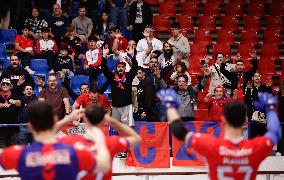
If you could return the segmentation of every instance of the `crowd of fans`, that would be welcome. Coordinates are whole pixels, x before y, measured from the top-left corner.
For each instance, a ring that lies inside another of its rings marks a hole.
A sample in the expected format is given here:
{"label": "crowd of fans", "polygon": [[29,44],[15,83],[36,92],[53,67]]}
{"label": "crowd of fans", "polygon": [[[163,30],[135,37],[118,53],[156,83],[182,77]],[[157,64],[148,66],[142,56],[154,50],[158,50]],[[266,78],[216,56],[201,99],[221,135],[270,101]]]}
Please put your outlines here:
{"label": "crowd of fans", "polygon": [[[190,53],[188,40],[181,32],[181,25],[175,21],[171,26],[171,36],[164,42],[156,38],[153,26],[153,14],[149,5],[141,0],[135,1],[130,5],[128,0],[108,0],[109,10],[99,8],[99,1],[81,0],[78,15],[72,19],[66,16],[70,2],[61,0],[61,5],[55,2],[35,0],[36,7],[30,8],[31,17],[22,20],[23,24],[13,25],[18,31],[15,41],[14,53],[10,56],[10,66],[1,74],[0,110],[1,124],[27,123],[25,107],[35,99],[49,102],[60,119],[69,114],[73,110],[81,107],[85,108],[92,103],[100,104],[115,118],[130,126],[134,126],[136,120],[166,122],[166,112],[156,94],[160,89],[168,87],[175,89],[181,104],[178,111],[183,121],[192,121],[196,119],[195,108],[196,104],[203,103],[208,107],[208,120],[220,122],[224,103],[235,99],[247,104],[249,121],[251,121],[251,137],[263,135],[266,129],[266,118],[264,112],[259,112],[253,108],[253,101],[257,100],[257,92],[273,92],[270,84],[261,84],[261,76],[258,72],[258,62],[256,53],[251,54],[251,69],[245,71],[244,63],[239,55],[230,59],[224,54],[218,52],[212,60],[208,57],[204,57],[202,69],[204,75],[194,82],[188,71],[189,63],[188,58]],[[31,141],[31,136],[25,126],[15,127],[0,127],[0,147],[7,146],[11,144],[21,143],[25,144]],[[47,82],[39,76],[33,77],[35,73],[30,67],[30,60],[35,58],[47,59],[49,74]],[[82,83],[80,87],[80,96],[76,95],[70,87],[69,82],[72,77],[79,74],[89,75],[90,84]],[[284,88],[279,89],[279,108],[280,119],[283,119]],[[97,86],[98,78],[102,74],[108,79],[100,90]],[[109,85],[111,89],[111,107],[108,99],[103,94]],[[114,69],[110,69],[107,64],[110,59],[115,59],[117,63]],[[132,32],[132,38],[128,39],[121,33],[126,29]],[[9,13],[1,16],[4,22],[6,16],[12,17],[13,8],[7,7]],[[40,92],[37,98],[33,93],[35,86],[40,87]],[[199,92],[206,93],[202,98],[198,98]],[[69,96],[74,100],[74,104],[70,105]],[[15,21],[11,20],[11,25]],[[5,24],[0,26],[5,28]],[[63,83],[63,87],[58,86]]]}

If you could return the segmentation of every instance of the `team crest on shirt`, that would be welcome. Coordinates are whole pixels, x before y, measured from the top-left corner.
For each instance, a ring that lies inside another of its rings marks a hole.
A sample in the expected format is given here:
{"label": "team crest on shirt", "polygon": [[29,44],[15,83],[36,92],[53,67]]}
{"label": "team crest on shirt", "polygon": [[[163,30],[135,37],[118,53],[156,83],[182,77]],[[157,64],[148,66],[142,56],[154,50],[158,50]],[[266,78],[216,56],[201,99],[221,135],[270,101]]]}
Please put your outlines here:
{"label": "team crest on shirt", "polygon": [[86,57],[88,64],[89,65],[94,64],[98,61],[99,55],[98,57],[99,53],[99,50],[97,49],[93,50],[90,50],[86,52]]}

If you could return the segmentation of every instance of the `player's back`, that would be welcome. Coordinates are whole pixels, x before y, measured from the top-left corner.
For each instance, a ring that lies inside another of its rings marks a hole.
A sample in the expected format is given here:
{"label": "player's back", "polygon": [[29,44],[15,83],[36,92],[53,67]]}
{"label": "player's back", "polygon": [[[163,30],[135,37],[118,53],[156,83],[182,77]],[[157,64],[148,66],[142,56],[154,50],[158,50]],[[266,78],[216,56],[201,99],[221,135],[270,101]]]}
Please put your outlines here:
{"label": "player's back", "polygon": [[[109,151],[110,152],[111,160],[113,160],[116,154],[123,151],[127,149],[129,145],[128,141],[124,138],[119,136],[106,136],[106,144]],[[60,142],[70,145],[76,145],[81,146],[90,151],[95,152],[96,152],[96,144],[92,141],[84,137],[84,136],[73,135],[71,136],[67,136],[60,138]],[[111,180],[112,178],[112,167],[109,172],[103,174],[101,173],[89,173],[85,175],[87,176],[82,177],[82,180],[91,180],[96,179]]]}
{"label": "player's back", "polygon": [[246,180],[255,179],[257,172],[259,166],[262,160],[266,158],[270,153],[272,149],[272,143],[269,138],[264,136],[255,138],[251,140],[240,139],[237,143],[237,141],[233,142],[233,141],[221,138],[218,139],[214,137],[208,135],[202,134],[195,134],[192,139],[191,146],[198,152],[206,158],[208,163],[209,169],[209,173],[210,179],[223,179]]}
{"label": "player's back", "polygon": [[[22,146],[12,146],[4,149],[1,155],[1,163],[4,169],[14,169],[18,170],[21,179],[28,179],[26,180],[35,179],[47,179],[62,180],[67,179],[69,180],[76,179],[79,172],[83,170],[93,170],[95,163],[94,159],[91,158],[91,152],[89,155],[86,151],[77,149],[67,145],[60,143],[48,144],[48,145],[37,142],[33,142],[30,146],[26,147]],[[81,163],[85,161],[85,164]]]}

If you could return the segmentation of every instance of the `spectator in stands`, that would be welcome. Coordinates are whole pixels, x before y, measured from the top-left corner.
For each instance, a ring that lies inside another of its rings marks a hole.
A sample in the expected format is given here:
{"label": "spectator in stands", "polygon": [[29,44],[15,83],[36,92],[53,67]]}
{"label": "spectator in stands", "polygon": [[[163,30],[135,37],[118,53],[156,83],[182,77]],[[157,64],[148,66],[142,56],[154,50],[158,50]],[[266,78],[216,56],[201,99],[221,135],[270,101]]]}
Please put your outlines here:
{"label": "spectator in stands", "polygon": [[178,82],[178,80],[179,76],[184,75],[186,75],[188,80],[187,85],[191,85],[191,78],[187,70],[188,69],[185,64],[184,62],[181,61],[177,62],[177,63],[174,69],[175,71],[171,74],[170,78],[172,78],[170,79],[176,82]]}
{"label": "spectator in stands", "polygon": [[54,36],[54,40],[56,41],[58,47],[60,46],[61,42],[61,36],[62,38],[65,34],[67,25],[69,24],[69,19],[65,16],[62,13],[61,8],[59,4],[54,4],[53,7],[53,13],[51,17],[48,20],[49,27],[51,28],[51,31]]}
{"label": "spectator in stands", "polygon": [[243,88],[246,87],[247,82],[250,81],[256,72],[258,68],[258,63],[256,55],[256,53],[255,51],[252,55],[251,53],[252,60],[250,62],[252,65],[252,67],[249,71],[245,72],[244,71],[244,62],[240,59],[239,58],[236,62],[236,72],[230,72],[225,68],[226,66],[226,62],[223,62],[221,66],[220,71],[226,78],[230,80],[232,88],[232,92],[231,93],[237,94],[237,100],[244,102],[244,97]]}
{"label": "spectator in stands", "polygon": [[17,55],[22,61],[22,65],[26,71],[27,70],[30,74],[34,74],[34,71],[31,70],[29,66],[31,57],[34,55],[34,47],[33,40],[29,38],[29,33],[30,27],[26,26],[23,26],[22,33],[22,35],[17,35],[15,39],[15,47],[14,51]]}
{"label": "spectator in stands", "polygon": [[[15,93],[11,91],[12,87],[11,80],[4,77],[1,81],[0,102],[0,124],[17,124],[18,122],[19,107],[21,106],[21,102],[18,97]],[[17,134],[18,136],[19,127],[0,127],[0,147],[2,148],[17,143]]]}
{"label": "spectator in stands", "polygon": [[41,31],[41,37],[36,40],[35,55],[39,58],[47,59],[48,67],[49,70],[53,70],[54,69],[54,65],[57,52],[58,52],[58,48],[55,41],[51,38],[49,36],[50,29],[47,27],[43,27]]}
{"label": "spectator in stands", "polygon": [[[171,64],[161,69],[158,60],[157,56],[154,56],[150,59],[149,68],[145,68],[145,72],[146,78],[150,80],[153,84],[155,88],[155,92],[163,88],[165,88],[168,86],[164,79],[164,78],[167,74],[173,70],[173,68],[177,62],[179,60],[177,59]],[[157,116],[157,120],[160,121],[165,121],[166,119],[166,112],[162,105],[161,104],[160,100],[155,96],[154,101],[153,111]]]}
{"label": "spectator in stands", "polygon": [[180,74],[182,75],[178,75],[177,80],[177,86],[175,89],[177,92],[177,98],[178,98],[181,105],[180,106],[178,109],[179,114],[180,114],[183,121],[191,121],[195,120],[194,106],[195,102],[196,104],[197,94],[199,91],[198,87],[194,86],[192,86],[188,83],[189,81],[188,76],[184,74]]}
{"label": "spectator in stands", "polygon": [[40,12],[41,12],[43,18],[47,19],[49,18],[51,14],[51,10],[54,3],[55,5],[56,1],[57,0],[47,0],[49,1],[43,0],[35,0],[34,2],[34,6],[38,7]]}
{"label": "spectator in stands", "polygon": [[86,7],[82,6],[80,6],[79,11],[79,16],[73,19],[72,21],[72,25],[74,25],[76,29],[76,33],[81,40],[82,42],[86,43],[91,35],[93,28],[93,23],[91,19],[86,16]]}
{"label": "spectator in stands", "polygon": [[111,15],[110,13],[111,22],[116,26],[120,27],[121,29],[125,29],[127,26],[127,10],[129,2],[129,0],[108,0],[111,6]]}
{"label": "spectator in stands", "polygon": [[98,18],[98,7],[99,9],[98,4],[99,0],[80,0],[80,5],[86,7],[87,12],[87,16],[91,19],[92,19],[92,21],[94,25],[95,26],[97,22],[96,22]]}
{"label": "spectator in stands", "polygon": [[40,101],[45,101],[49,103],[54,109],[55,114],[61,119],[65,117],[63,116],[69,115],[70,111],[70,107],[69,96],[67,90],[64,88],[59,88],[58,86],[58,82],[55,74],[50,74],[47,81],[48,87],[44,88],[40,93],[38,98],[39,98]]}
{"label": "spectator in stands", "polygon": [[128,43],[127,49],[124,51],[118,51],[118,55],[117,53],[118,59],[120,61],[122,61],[126,63],[126,72],[129,72],[131,68],[132,64],[131,59],[131,54],[137,55],[135,54],[137,54],[136,49],[136,42],[134,40],[130,40]]}
{"label": "spectator in stands", "polygon": [[163,48],[162,53],[158,58],[159,63],[160,63],[162,68],[170,64],[172,64],[172,63],[176,57],[174,57],[173,50],[173,46],[171,46],[168,42],[164,42],[163,44]]}
{"label": "spectator in stands", "polygon": [[[21,106],[19,116],[19,123],[23,124],[28,122],[27,115],[27,108],[30,103],[36,100],[37,100],[37,98],[33,93],[33,88],[32,86],[27,84],[24,89],[23,95],[21,97],[20,95]],[[20,127],[19,138],[19,144],[26,144],[31,143],[33,139],[31,134],[26,126],[22,126]]]}
{"label": "spectator in stands", "polygon": [[112,116],[116,119],[120,119],[123,123],[128,125],[130,126],[134,126],[134,123],[132,109],[132,82],[136,75],[138,66],[137,62],[134,56],[134,54],[131,54],[132,60],[131,58],[132,65],[131,70],[127,73],[125,72],[126,66],[127,65],[123,62],[119,61],[116,65],[115,73],[110,72],[107,66],[106,57],[109,51],[108,49],[104,49],[103,52],[102,70],[107,79],[111,86],[112,106]]}
{"label": "spectator in stands", "polygon": [[204,75],[209,76],[211,79],[208,92],[212,94],[214,94],[214,88],[218,85],[222,85],[226,88],[229,88],[223,83],[226,82],[228,84],[230,84],[230,81],[224,76],[220,70],[220,67],[222,63],[224,60],[224,54],[222,53],[216,53],[215,58],[215,62],[213,65],[209,66],[209,60],[208,56],[204,56],[206,57],[200,61],[203,61],[204,63],[202,69],[204,73]]}
{"label": "spectator in stands", "polygon": [[[77,101],[75,100],[80,96],[78,95],[71,89],[69,84],[65,83],[65,81],[62,81],[63,86],[65,87],[70,97],[72,98],[73,102]],[[80,85],[80,94],[87,93],[89,93],[89,89],[90,89],[88,84],[84,83],[83,83],[81,84]]]}
{"label": "spectator in stands", "polygon": [[163,45],[162,42],[154,37],[154,31],[153,27],[149,26],[146,26],[143,33],[144,38],[138,41],[137,48],[137,56],[136,56],[138,63],[139,66],[146,68],[148,68],[148,66],[143,64],[145,63],[144,62],[149,55],[154,51],[159,50],[161,51],[163,49]]}
{"label": "spectator in stands", "polygon": [[[29,26],[31,29],[31,31],[29,31],[29,35],[31,35],[35,40],[39,38],[41,35],[41,29],[44,27],[48,27],[48,25],[47,21],[40,16],[40,11],[37,7],[33,7],[32,12],[32,14],[31,18],[26,19],[24,23],[24,25]],[[53,35],[51,33],[50,34],[53,38]]]}
{"label": "spectator in stands", "polygon": [[171,33],[173,35],[169,38],[168,42],[172,47],[173,45],[173,52],[175,57],[176,57],[178,53],[182,53],[182,61],[186,64],[187,68],[189,65],[188,59],[189,55],[189,43],[187,38],[183,36],[181,32],[180,33],[181,27],[182,26],[178,23],[176,22],[171,25]]}
{"label": "spectator in stands", "polygon": [[17,94],[21,94],[24,90],[24,87],[28,84],[34,87],[34,83],[33,79],[29,73],[24,69],[20,66],[20,60],[16,54],[12,54],[10,57],[10,66],[8,66],[7,70],[2,73],[1,78],[2,79],[6,78],[10,79],[13,86],[13,91],[16,91]]}
{"label": "spectator in stands", "polygon": [[[213,95],[210,93],[209,93],[204,97],[204,101],[208,104],[209,107],[209,111],[208,120],[214,121],[221,122],[221,117],[223,114],[223,105],[233,99],[230,99],[232,98],[226,96],[225,89],[222,85],[217,85],[214,89],[214,98]],[[236,98],[234,95],[234,100],[236,100]]]}
{"label": "spectator in stands", "polygon": [[68,47],[66,46],[61,46],[60,51],[60,53],[57,58],[55,62],[55,63],[54,69],[57,74],[58,72],[61,78],[65,82],[69,85],[71,84],[69,82],[71,78],[72,77],[74,76],[73,70],[74,72],[73,60],[73,56],[69,54]]}
{"label": "spectator in stands", "polygon": [[128,22],[130,30],[132,30],[132,34],[133,40],[135,40],[137,42],[144,37],[142,33],[145,28],[147,25],[152,26],[153,24],[153,15],[152,11],[150,7],[147,3],[142,0],[139,0],[132,3],[129,9]]}
{"label": "spectator in stands", "polygon": [[128,42],[126,38],[123,36],[122,35],[118,28],[116,27],[112,27],[110,30],[110,36],[112,40],[111,41],[112,52],[116,54],[117,56],[121,51],[125,52],[128,46]]}
{"label": "spectator in stands", "polygon": [[152,111],[153,102],[155,95],[155,88],[152,82],[148,79],[146,79],[145,74],[145,69],[142,67],[138,67],[137,76],[137,77],[139,80],[140,81],[137,87],[137,92],[138,110],[137,115],[138,120],[146,120],[155,121],[156,119]]}
{"label": "spectator in stands", "polygon": [[78,109],[81,105],[83,108],[87,108],[90,104],[96,104],[100,105],[104,108],[105,112],[110,112],[111,108],[109,103],[106,97],[100,94],[98,89],[97,88],[93,86],[87,93],[83,93],[77,98],[72,107],[72,110]]}
{"label": "spectator in stands", "polygon": [[74,57],[74,59],[83,59],[84,57],[84,56],[81,51],[81,40],[76,33],[76,29],[75,26],[70,24],[66,28],[66,34],[62,37],[61,41],[61,45],[63,45],[67,46],[69,51]]}
{"label": "spectator in stands", "polygon": [[107,11],[104,11],[101,16],[101,17],[98,22],[97,24],[97,28],[96,28],[99,33],[100,33],[101,39],[101,40],[106,41],[109,37],[109,33],[110,35],[109,31],[112,27],[113,25],[110,23],[109,14]]}
{"label": "spectator in stands", "polygon": [[10,22],[10,13],[11,1],[1,0],[0,2],[1,6],[0,11],[0,29],[8,29]]}
{"label": "spectator in stands", "polygon": [[247,82],[247,85],[244,90],[244,101],[247,106],[247,110],[248,118],[251,122],[250,127],[250,138],[253,138],[257,136],[261,136],[264,135],[267,130],[266,127],[266,117],[265,112],[263,112],[259,111],[254,108],[253,103],[254,101],[258,101],[258,93],[261,92],[267,92],[272,93],[271,84],[271,83],[266,84],[262,84],[261,81],[261,76],[257,71],[252,78],[252,82],[250,81]]}
{"label": "spectator in stands", "polygon": [[102,53],[100,49],[97,46],[98,39],[95,37],[90,37],[89,40],[88,49],[89,47],[88,51],[86,51],[85,55],[84,64],[84,68],[89,77],[90,83],[90,85],[92,85],[94,80],[97,80],[97,77],[102,73],[101,69]]}

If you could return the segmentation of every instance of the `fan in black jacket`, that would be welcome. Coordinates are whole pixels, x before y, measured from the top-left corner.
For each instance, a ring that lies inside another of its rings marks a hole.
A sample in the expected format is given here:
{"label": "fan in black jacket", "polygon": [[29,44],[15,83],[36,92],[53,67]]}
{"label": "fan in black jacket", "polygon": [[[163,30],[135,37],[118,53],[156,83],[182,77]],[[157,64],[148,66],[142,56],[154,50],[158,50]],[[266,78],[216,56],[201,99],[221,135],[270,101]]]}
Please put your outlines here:
{"label": "fan in black jacket", "polygon": [[132,82],[135,77],[137,72],[138,66],[137,60],[135,58],[134,54],[130,54],[133,58],[131,59],[132,65],[132,66],[129,72],[125,72],[126,68],[126,63],[122,61],[119,61],[116,65],[115,73],[110,72],[107,66],[106,54],[107,55],[109,50],[104,49],[103,52],[103,60],[101,65],[103,73],[106,77],[111,86],[112,107],[112,116],[117,119],[119,119],[125,124],[132,126],[134,125],[132,110]]}
{"label": "fan in black jacket", "polygon": [[233,94],[234,90],[238,89],[238,100],[244,101],[243,94],[243,88],[246,87],[247,82],[251,80],[253,76],[256,72],[258,68],[258,62],[256,57],[255,57],[249,62],[252,64],[252,68],[249,71],[245,72],[244,71],[244,62],[241,60],[237,60],[236,63],[236,67],[237,71],[235,72],[229,72],[229,71],[225,69],[226,65],[226,61],[221,64],[220,70],[223,75],[231,82],[231,95]]}
{"label": "fan in black jacket", "polygon": [[137,43],[140,39],[143,39],[144,37],[142,33],[145,28],[147,25],[152,26],[153,22],[153,14],[151,9],[149,5],[145,2],[142,1],[144,0],[139,0],[137,1],[132,3],[129,10],[128,22],[129,22],[130,29],[132,29],[133,41],[134,39]]}

